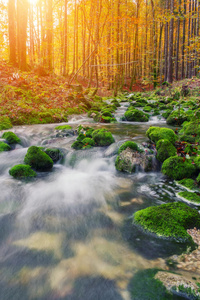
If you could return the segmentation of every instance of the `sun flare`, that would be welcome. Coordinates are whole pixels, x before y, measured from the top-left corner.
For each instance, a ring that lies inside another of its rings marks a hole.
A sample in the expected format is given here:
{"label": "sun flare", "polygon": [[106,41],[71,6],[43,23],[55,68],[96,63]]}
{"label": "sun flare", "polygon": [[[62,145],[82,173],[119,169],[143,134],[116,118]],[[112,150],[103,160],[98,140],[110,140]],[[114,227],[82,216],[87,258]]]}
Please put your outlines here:
{"label": "sun flare", "polygon": [[30,4],[35,5],[37,4],[39,0],[29,0]]}

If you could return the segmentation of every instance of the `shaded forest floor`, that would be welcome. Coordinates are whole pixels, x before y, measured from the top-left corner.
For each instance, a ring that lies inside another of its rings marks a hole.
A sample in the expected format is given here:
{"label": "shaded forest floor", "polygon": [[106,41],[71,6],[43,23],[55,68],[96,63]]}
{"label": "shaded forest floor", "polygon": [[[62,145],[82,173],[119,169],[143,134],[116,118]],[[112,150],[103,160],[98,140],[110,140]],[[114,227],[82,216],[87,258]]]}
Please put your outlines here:
{"label": "shaded forest floor", "polygon": [[[67,116],[71,114],[79,114],[87,111],[94,103],[101,102],[103,97],[107,97],[112,96],[113,92],[100,86],[98,93],[94,96],[92,96],[95,88],[95,83],[91,89],[87,89],[88,82],[79,76],[77,81],[70,86],[68,83],[68,79],[62,76],[43,74],[41,75],[41,70],[36,70],[29,72],[22,72],[17,69],[10,66],[4,62],[0,62],[0,117],[8,117],[13,125],[29,124],[46,123],[65,122],[67,121]],[[178,89],[183,85],[187,85],[192,91],[200,88],[200,79],[195,78],[193,79],[189,79],[175,83],[169,87],[158,88],[157,91],[161,96],[165,96],[169,95]],[[152,85],[145,86],[138,82],[134,85],[132,90],[144,92],[152,89]],[[124,86],[123,91],[131,92],[127,87],[129,82],[127,80],[127,86]],[[80,90],[82,86],[84,90]]]}

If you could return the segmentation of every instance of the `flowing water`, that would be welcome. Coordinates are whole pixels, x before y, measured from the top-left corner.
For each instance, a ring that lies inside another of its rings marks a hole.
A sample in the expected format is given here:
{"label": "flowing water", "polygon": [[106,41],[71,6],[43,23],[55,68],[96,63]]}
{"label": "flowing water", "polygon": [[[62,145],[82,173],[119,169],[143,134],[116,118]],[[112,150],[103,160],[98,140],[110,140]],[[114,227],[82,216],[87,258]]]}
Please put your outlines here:
{"label": "flowing water", "polygon": [[[164,121],[155,117],[147,123],[134,123],[122,122],[106,125],[91,123],[91,119],[84,117],[76,116],[68,122],[75,129],[78,124],[87,124],[97,128],[104,127],[112,132],[116,140],[115,144],[105,148],[94,148],[89,150],[77,151],[71,149],[71,144],[77,137],[60,137],[54,129],[56,124],[23,126],[16,127],[12,130],[22,138],[23,144],[10,152],[0,153],[0,296],[0,300],[131,300],[128,287],[131,279],[138,270],[156,267],[160,268],[164,267],[166,258],[171,255],[180,253],[185,250],[185,246],[148,236],[132,225],[132,216],[135,211],[153,205],[170,202],[177,200],[175,194],[178,189],[174,183],[166,179],[160,172],[129,174],[117,173],[114,164],[117,149],[122,142],[129,139],[139,142],[146,141],[145,133],[150,125],[165,126]],[[52,171],[47,173],[40,173],[36,179],[27,182],[15,180],[8,175],[9,168],[16,164],[22,163],[27,150],[30,145],[42,145],[62,148],[64,153],[64,160],[54,165]],[[126,103],[116,113],[118,120],[126,108]]]}

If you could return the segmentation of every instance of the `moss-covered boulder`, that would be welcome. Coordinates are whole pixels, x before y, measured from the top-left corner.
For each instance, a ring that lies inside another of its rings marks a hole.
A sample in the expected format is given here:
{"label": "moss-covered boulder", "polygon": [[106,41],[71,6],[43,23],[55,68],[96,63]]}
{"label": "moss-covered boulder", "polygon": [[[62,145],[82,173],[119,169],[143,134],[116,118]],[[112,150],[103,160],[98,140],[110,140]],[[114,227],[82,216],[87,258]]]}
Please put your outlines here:
{"label": "moss-covered boulder", "polygon": [[2,136],[2,138],[4,138],[10,145],[20,143],[21,141],[17,135],[12,132],[8,131],[9,132],[4,132]]}
{"label": "moss-covered boulder", "polygon": [[24,163],[31,166],[34,169],[40,171],[49,171],[53,166],[53,160],[44,152],[38,147],[36,146],[32,146],[30,147],[29,147],[24,159]]}
{"label": "moss-covered boulder", "polygon": [[166,139],[160,139],[156,144],[157,156],[156,156],[159,161],[162,162],[163,162],[168,158],[177,154],[177,151],[173,144],[168,140]]}
{"label": "moss-covered boulder", "polygon": [[195,143],[200,142],[200,124],[197,123],[199,122],[194,122],[195,121],[191,122],[184,122],[183,127],[179,132],[179,136],[181,141],[184,141],[190,143]]}
{"label": "moss-covered boulder", "polygon": [[125,172],[132,173],[138,170],[139,171],[146,171],[144,172],[152,171],[153,167],[154,167],[153,162],[153,155],[148,155],[138,147],[137,143],[136,145],[131,148],[127,147],[124,146],[125,149],[121,148],[121,151],[119,148],[119,154],[116,159],[115,164],[116,169],[121,172]]}
{"label": "moss-covered boulder", "polygon": [[145,106],[144,108],[143,106],[143,111],[148,112],[152,111],[152,107],[150,106]]}
{"label": "moss-covered boulder", "polygon": [[187,233],[187,229],[190,229],[195,227],[200,228],[200,216],[197,210],[191,208],[185,204],[180,202],[175,202],[173,203],[164,204],[157,206],[149,207],[145,209],[136,212],[133,219],[134,223],[142,227],[146,231],[155,234],[160,237],[167,238],[180,242],[192,242],[191,236]]}
{"label": "moss-covered boulder", "polygon": [[189,178],[185,178],[176,182],[178,183],[178,184],[188,189],[192,190],[196,190],[198,188],[196,183],[194,179]]}
{"label": "moss-covered boulder", "polygon": [[137,109],[131,108],[129,109],[125,112],[124,116],[127,121],[140,122],[147,122],[149,119],[149,115]]}
{"label": "moss-covered boulder", "polygon": [[189,178],[193,176],[195,174],[196,170],[196,166],[193,164],[192,164],[191,160],[186,159],[186,161],[184,158],[177,156],[172,156],[174,157],[170,157],[163,162],[162,168],[161,170],[163,174],[168,176],[169,177],[176,180],[180,180],[184,178]]}
{"label": "moss-covered boulder", "polygon": [[138,144],[132,141],[128,141],[124,142],[119,148],[118,153],[119,154],[124,150],[127,148],[129,148],[135,151],[142,152],[144,151],[139,147],[139,146]]}
{"label": "moss-covered boulder", "polygon": [[9,118],[8,117],[0,116],[0,130],[5,130],[9,129],[13,127],[11,122]]}
{"label": "moss-covered boulder", "polygon": [[11,147],[7,144],[1,141],[0,142],[0,152],[7,151],[11,150]]}
{"label": "moss-covered boulder", "polygon": [[91,138],[84,138],[82,141],[83,145],[82,149],[88,149],[95,146],[95,143],[93,139]]}
{"label": "moss-covered boulder", "polygon": [[184,200],[188,202],[190,202],[194,204],[200,205],[200,197],[197,193],[193,192],[185,191],[181,191],[183,192],[179,192],[178,195],[180,197]]}
{"label": "moss-covered boulder", "polygon": [[48,148],[43,151],[52,159],[54,163],[60,160],[61,158],[62,160],[63,154],[60,149],[54,148]]}
{"label": "moss-covered boulder", "polygon": [[69,125],[58,125],[60,126],[56,126],[55,129],[56,130],[63,130],[61,131],[66,130],[70,130],[73,128]]}
{"label": "moss-covered boulder", "polygon": [[92,134],[94,130],[94,128],[88,126],[84,126],[80,125],[78,127],[78,133],[81,134],[82,134],[81,139],[81,140],[85,138],[86,137],[92,138]]}
{"label": "moss-covered boulder", "polygon": [[167,124],[172,125],[180,125],[187,120],[188,120],[187,114],[183,111],[185,110],[179,110],[179,109],[174,111],[168,116],[167,120]]}
{"label": "moss-covered boulder", "polygon": [[92,137],[94,141],[97,146],[107,146],[115,142],[115,141],[111,133],[112,132],[110,132],[105,129],[96,129],[98,130],[94,130],[92,134]]}
{"label": "moss-covered boulder", "polygon": [[24,179],[32,177],[35,177],[37,175],[35,171],[33,171],[29,165],[28,165],[18,164],[20,165],[16,165],[9,170],[9,174],[15,178],[18,179]]}
{"label": "moss-covered boulder", "polygon": [[162,139],[166,139],[170,141],[173,145],[178,138],[172,129],[166,128],[162,127],[164,128],[159,127],[151,126],[146,132],[147,137],[153,142],[156,143],[160,140]]}
{"label": "moss-covered boulder", "polygon": [[81,150],[82,149],[84,145],[82,141],[76,141],[72,143],[71,147],[76,150]]}

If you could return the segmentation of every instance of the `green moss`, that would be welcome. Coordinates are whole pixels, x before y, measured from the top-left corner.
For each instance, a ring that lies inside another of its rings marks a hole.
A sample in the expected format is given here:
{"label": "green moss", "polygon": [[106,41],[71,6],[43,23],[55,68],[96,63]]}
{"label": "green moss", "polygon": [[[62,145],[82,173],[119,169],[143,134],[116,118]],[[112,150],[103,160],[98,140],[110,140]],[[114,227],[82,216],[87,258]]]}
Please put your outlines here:
{"label": "green moss", "polygon": [[101,115],[105,117],[111,117],[112,119],[112,113],[109,111],[111,110],[105,109],[101,111]]}
{"label": "green moss", "polygon": [[2,136],[2,138],[6,139],[6,141],[10,144],[16,144],[21,142],[21,141],[18,137],[17,135],[12,132],[4,132]]}
{"label": "green moss", "polygon": [[112,132],[110,132],[105,129],[96,129],[98,130],[94,130],[92,134],[92,138],[94,139],[96,145],[99,146],[107,146],[115,142],[115,141],[111,133]]}
{"label": "green moss", "polygon": [[157,155],[157,159],[161,162],[163,162],[168,158],[177,154],[177,150],[176,149],[170,141],[166,139],[161,139],[156,143]]}
{"label": "green moss", "polygon": [[181,197],[182,197],[191,202],[199,204],[200,202],[200,196],[197,194],[193,192],[185,191],[181,192],[180,192],[177,194]]}
{"label": "green moss", "polygon": [[196,122],[184,122],[183,127],[179,132],[179,134],[180,140],[185,141],[189,143],[193,143],[198,142],[200,141],[200,124],[199,124]]}
{"label": "green moss", "polygon": [[18,164],[20,165],[16,165],[9,170],[9,174],[15,178],[23,179],[24,178],[35,177],[37,175],[35,171],[33,171],[29,165]]}
{"label": "green moss", "polygon": [[167,291],[167,290],[161,281],[157,279],[155,279],[155,276],[159,270],[157,269],[148,269],[144,270],[141,270],[137,272],[131,280],[129,286],[130,291],[132,300],[170,300],[174,299],[171,293]]}
{"label": "green moss", "polygon": [[194,158],[194,162],[198,169],[200,169],[200,156],[198,156]]}
{"label": "green moss", "polygon": [[196,179],[197,183],[200,184],[200,172]]}
{"label": "green moss", "polygon": [[160,115],[160,113],[159,109],[154,109],[153,113],[153,117],[154,116]]}
{"label": "green moss", "polygon": [[146,134],[149,139],[153,142],[155,143],[162,139],[166,139],[170,141],[173,145],[177,139],[177,137],[173,130],[168,128],[163,128],[151,126],[147,131]]}
{"label": "green moss", "polygon": [[184,178],[188,178],[192,177],[195,173],[196,171],[196,167],[192,164],[190,160],[185,160],[181,157],[175,156],[174,157],[170,157],[164,161],[163,165],[161,170],[163,174],[167,175],[167,176],[176,180],[180,180]]}
{"label": "green moss", "polygon": [[62,152],[58,149],[56,148],[48,148],[43,151],[52,159],[54,163],[60,160],[63,156]]}
{"label": "green moss", "polygon": [[185,287],[184,285],[179,285],[178,287],[174,286],[173,289],[174,290],[179,293],[183,294],[187,297],[184,297],[185,299],[200,300],[200,297],[193,288],[189,287]]}
{"label": "green moss", "polygon": [[135,172],[136,168],[135,164],[132,165],[129,161],[130,160],[126,160],[124,159],[119,155],[118,155],[115,161],[115,166],[118,171],[122,172],[126,172],[131,173]]}
{"label": "green moss", "polygon": [[162,115],[165,119],[167,119],[171,113],[171,109],[167,109]]}
{"label": "green moss", "polygon": [[149,207],[145,209],[138,211],[134,214],[134,223],[140,225],[142,228],[159,236],[165,237],[181,242],[192,242],[191,236],[187,233],[187,229],[196,227],[200,227],[200,216],[197,210],[191,208],[185,204],[180,202],[176,202],[172,203],[164,204],[157,206]]}
{"label": "green moss", "polygon": [[84,145],[82,141],[76,141],[70,146],[74,149],[77,150],[81,150]]}
{"label": "green moss", "polygon": [[0,130],[5,130],[9,129],[13,127],[11,122],[9,118],[8,117],[0,116]]}
{"label": "green moss", "polygon": [[145,106],[144,108],[143,106],[143,111],[148,112],[149,112],[153,109],[152,108],[151,106]]}
{"label": "green moss", "polygon": [[129,147],[131,149],[135,151],[142,152],[144,151],[140,149],[137,143],[136,143],[132,141],[127,141],[123,143],[120,147],[118,151],[118,155],[119,154],[127,148]]}
{"label": "green moss", "polygon": [[62,125],[55,127],[55,130],[70,130],[73,128],[69,125]]}
{"label": "green moss", "polygon": [[174,125],[180,125],[185,121],[188,119],[188,118],[185,112],[182,110],[178,111],[180,110],[176,110],[174,111],[168,116],[167,120],[167,124]]}
{"label": "green moss", "polygon": [[7,144],[3,142],[0,141],[0,152],[7,151],[11,150],[11,147]]}
{"label": "green moss", "polygon": [[195,189],[197,187],[195,183],[195,180],[194,180],[190,178],[185,178],[183,179],[179,181],[178,180],[178,184],[182,185],[187,188],[193,190],[191,189]]}
{"label": "green moss", "polygon": [[126,111],[124,115],[127,121],[143,122],[147,122],[149,119],[149,115],[139,110],[132,108]]}
{"label": "green moss", "polygon": [[116,122],[116,119],[113,117],[104,116],[102,115],[99,120],[101,123],[112,123]]}
{"label": "green moss", "polygon": [[53,160],[45,153],[37,147],[36,146],[33,146],[29,147],[26,156],[25,154],[24,163],[28,165],[29,165],[36,170],[41,171],[46,171],[50,170],[53,166]]}
{"label": "green moss", "polygon": [[82,140],[83,146],[82,148],[84,149],[88,149],[96,145],[95,144],[95,143],[93,139],[91,138],[86,138]]}

